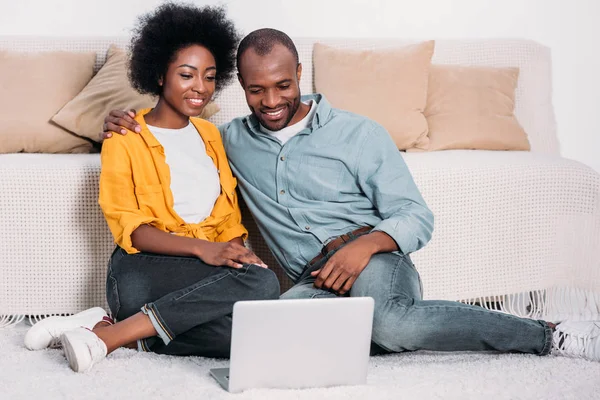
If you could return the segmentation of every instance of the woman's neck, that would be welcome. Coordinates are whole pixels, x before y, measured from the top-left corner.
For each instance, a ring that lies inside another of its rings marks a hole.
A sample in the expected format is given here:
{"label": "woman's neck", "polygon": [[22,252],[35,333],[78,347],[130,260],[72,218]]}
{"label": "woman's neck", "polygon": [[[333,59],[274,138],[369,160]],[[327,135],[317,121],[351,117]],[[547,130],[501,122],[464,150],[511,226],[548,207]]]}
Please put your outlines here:
{"label": "woman's neck", "polygon": [[153,109],[144,116],[146,123],[153,126],[170,129],[180,129],[186,127],[189,123],[189,117],[178,112],[171,107],[161,98]]}

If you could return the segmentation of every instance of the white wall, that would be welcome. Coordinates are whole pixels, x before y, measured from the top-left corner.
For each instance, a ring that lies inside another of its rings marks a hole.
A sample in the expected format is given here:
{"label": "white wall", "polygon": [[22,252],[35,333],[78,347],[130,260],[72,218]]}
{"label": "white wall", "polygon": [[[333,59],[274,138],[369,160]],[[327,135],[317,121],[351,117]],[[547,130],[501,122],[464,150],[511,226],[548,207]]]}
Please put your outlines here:
{"label": "white wall", "polygon": [[[446,38],[512,37],[533,39],[550,47],[553,53],[554,83],[554,104],[557,118],[562,154],[587,164],[600,172],[600,46],[597,41],[600,36],[600,24],[595,24],[600,14],[600,0],[465,0],[301,0],[297,1],[257,0],[206,1],[196,0],[195,4],[213,4],[226,3],[230,14],[244,33],[267,26],[283,30],[292,36]],[[127,34],[138,14],[153,8],[163,1],[153,0],[0,0],[0,35],[13,34],[50,35],[101,35],[110,36]]]}

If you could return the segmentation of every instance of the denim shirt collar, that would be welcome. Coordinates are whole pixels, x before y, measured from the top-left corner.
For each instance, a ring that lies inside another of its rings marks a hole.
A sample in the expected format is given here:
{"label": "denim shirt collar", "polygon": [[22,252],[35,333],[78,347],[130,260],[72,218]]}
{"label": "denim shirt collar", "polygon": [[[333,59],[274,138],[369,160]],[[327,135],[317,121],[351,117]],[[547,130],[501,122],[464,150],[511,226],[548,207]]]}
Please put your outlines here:
{"label": "denim shirt collar", "polygon": [[[320,128],[327,123],[330,117],[332,109],[331,105],[327,100],[324,95],[316,93],[318,94],[301,95],[301,102],[307,102],[312,100],[317,103],[317,109],[311,122],[310,129],[307,133],[309,134],[316,129]],[[251,131],[255,134],[264,135],[264,133],[260,131],[260,125],[258,120],[252,113],[243,119],[244,123],[248,128]]]}

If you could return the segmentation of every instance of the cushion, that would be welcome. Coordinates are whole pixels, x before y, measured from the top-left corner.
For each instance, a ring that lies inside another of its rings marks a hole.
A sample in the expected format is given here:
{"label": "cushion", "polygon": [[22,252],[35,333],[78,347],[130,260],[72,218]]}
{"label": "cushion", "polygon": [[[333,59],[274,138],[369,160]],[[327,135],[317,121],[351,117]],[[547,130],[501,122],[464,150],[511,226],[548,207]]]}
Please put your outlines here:
{"label": "cushion", "polygon": [[501,68],[477,66],[433,65],[430,74],[427,105],[425,113],[429,127],[429,150],[460,149],[505,150],[530,150],[530,145],[525,132],[514,115],[515,101],[515,92],[518,82],[519,68]]}
{"label": "cushion", "polygon": [[427,124],[423,114],[426,103],[429,70],[434,49],[434,41],[428,41],[417,44],[388,50],[366,50],[362,51],[337,49],[318,43],[314,45],[314,78],[316,91],[324,94],[334,107],[347,110],[370,118],[381,124],[390,134],[398,148],[402,150],[415,147],[423,149],[427,148]]}
{"label": "cushion", "polygon": [[74,153],[89,152],[92,148],[92,143],[75,135],[51,122],[52,116],[83,89],[92,77],[96,56],[95,52],[42,52],[30,53],[11,51],[0,51],[0,124],[0,153],[26,152],[31,153]]}
{"label": "cushion", "polygon": [[[111,110],[141,109],[154,107],[157,101],[155,97],[148,95],[142,95],[132,88],[127,76],[128,64],[128,56],[126,52],[115,45],[111,45],[108,50],[106,62],[94,77],[80,93],[63,107],[52,119],[57,124],[80,136],[98,141],[104,120]],[[208,118],[220,110],[215,103],[209,103],[203,110],[201,117]]]}

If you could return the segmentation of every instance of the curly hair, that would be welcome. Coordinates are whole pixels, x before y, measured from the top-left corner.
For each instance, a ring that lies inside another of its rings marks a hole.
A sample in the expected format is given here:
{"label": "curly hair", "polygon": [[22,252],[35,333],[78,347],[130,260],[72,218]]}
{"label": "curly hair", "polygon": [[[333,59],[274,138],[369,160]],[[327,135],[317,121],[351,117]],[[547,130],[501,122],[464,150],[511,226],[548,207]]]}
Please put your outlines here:
{"label": "curly hair", "polygon": [[232,21],[227,18],[224,8],[207,6],[199,8],[194,6],[171,3],[161,5],[153,11],[139,17],[138,26],[134,28],[130,46],[130,55],[128,76],[133,87],[140,93],[161,96],[162,88],[159,84],[159,79],[165,75],[169,65],[175,58],[177,52],[192,45],[199,45],[208,49],[214,57],[216,62],[216,94],[234,77],[235,63],[235,51],[240,38]]}

